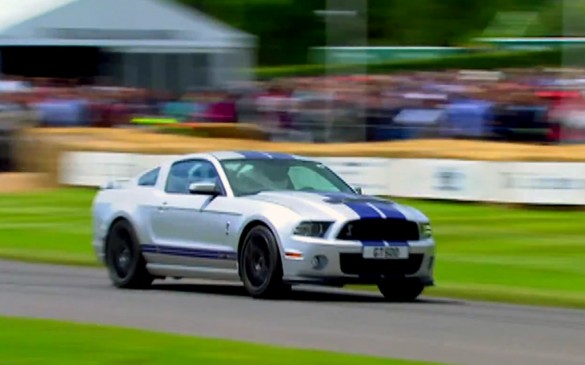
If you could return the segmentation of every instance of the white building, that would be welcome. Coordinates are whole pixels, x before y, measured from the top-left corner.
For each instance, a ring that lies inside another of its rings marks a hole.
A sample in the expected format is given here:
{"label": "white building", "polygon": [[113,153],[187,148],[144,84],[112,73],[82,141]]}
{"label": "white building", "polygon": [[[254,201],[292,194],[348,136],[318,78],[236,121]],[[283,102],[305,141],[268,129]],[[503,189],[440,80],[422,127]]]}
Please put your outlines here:
{"label": "white building", "polygon": [[181,91],[193,87],[216,87],[232,81],[245,80],[252,77],[252,69],[255,65],[256,41],[255,37],[228,26],[188,7],[167,0],[0,0],[0,57],[0,73],[32,76],[105,77],[113,85],[146,87],[161,90]]}

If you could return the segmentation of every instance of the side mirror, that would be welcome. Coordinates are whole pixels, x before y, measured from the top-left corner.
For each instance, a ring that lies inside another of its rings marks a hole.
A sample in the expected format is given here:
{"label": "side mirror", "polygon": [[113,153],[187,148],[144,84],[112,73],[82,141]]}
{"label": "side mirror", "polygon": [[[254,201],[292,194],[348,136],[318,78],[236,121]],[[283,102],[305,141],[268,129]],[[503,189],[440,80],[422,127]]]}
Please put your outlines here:
{"label": "side mirror", "polygon": [[362,195],[363,193],[363,191],[361,187],[354,187],[354,189],[358,195]]}
{"label": "side mirror", "polygon": [[198,183],[193,183],[189,185],[189,190],[190,194],[209,195],[219,195],[220,191],[216,183],[212,182],[196,182]]}

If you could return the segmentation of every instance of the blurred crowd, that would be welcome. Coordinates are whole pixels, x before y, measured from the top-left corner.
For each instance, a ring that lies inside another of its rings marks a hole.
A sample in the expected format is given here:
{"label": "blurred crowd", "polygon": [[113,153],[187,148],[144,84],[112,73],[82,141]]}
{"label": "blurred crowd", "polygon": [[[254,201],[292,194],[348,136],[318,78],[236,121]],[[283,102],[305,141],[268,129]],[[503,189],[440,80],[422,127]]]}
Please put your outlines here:
{"label": "blurred crowd", "polygon": [[59,80],[5,79],[0,82],[0,112],[17,111],[32,113],[37,126],[82,126],[115,127],[135,125],[136,120],[142,118],[159,118],[178,123],[212,122],[221,123],[254,123],[270,132],[274,139],[299,140],[319,142],[338,142],[381,141],[420,138],[465,138],[545,143],[585,141],[585,99],[582,91],[585,86],[585,70],[522,69],[518,70],[483,71],[406,72],[372,76],[341,76],[293,78],[229,85],[220,90],[195,89],[179,95],[156,91],[113,87],[82,86]]}

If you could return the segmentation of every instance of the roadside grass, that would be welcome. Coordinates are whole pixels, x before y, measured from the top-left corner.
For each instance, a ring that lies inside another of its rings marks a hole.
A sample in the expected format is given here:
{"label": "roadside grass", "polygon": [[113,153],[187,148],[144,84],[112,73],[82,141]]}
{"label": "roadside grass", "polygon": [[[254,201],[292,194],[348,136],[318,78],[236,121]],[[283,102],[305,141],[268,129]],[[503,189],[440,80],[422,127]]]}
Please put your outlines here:
{"label": "roadside grass", "polygon": [[79,265],[98,265],[91,247],[91,216],[90,207],[96,190],[90,189],[59,189],[49,192],[0,194],[0,257],[4,258],[24,261]]}
{"label": "roadside grass", "polygon": [[161,365],[172,364],[202,364],[273,365],[316,364],[357,364],[420,365],[429,363],[340,354],[330,352],[292,349],[230,341],[149,332],[130,329],[44,320],[0,317],[0,344],[0,363],[19,365],[32,364],[43,364],[47,365],[68,363],[80,365],[123,364]]}
{"label": "roadside grass", "polygon": [[[437,286],[426,291],[425,295],[526,304],[585,308],[585,211],[532,209],[447,202],[436,202],[396,199],[420,209],[431,218],[437,243],[436,280]],[[33,262],[46,262],[76,265],[97,265],[90,243],[91,222],[90,207],[94,191],[90,189],[59,189],[49,193],[0,195],[0,257]]]}

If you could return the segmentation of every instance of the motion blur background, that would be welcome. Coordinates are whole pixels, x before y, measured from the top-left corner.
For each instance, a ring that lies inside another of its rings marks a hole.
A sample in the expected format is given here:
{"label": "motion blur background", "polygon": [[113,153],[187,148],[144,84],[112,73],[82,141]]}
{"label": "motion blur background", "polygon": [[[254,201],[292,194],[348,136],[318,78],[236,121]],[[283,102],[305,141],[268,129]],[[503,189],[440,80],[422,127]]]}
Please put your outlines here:
{"label": "motion blur background", "polygon": [[184,0],[177,2],[158,0],[2,0],[0,19],[0,107],[4,120],[42,127],[143,127],[154,128],[170,124],[211,122],[254,124],[268,133],[270,139],[320,142],[354,142],[399,140],[421,138],[466,138],[555,144],[583,141],[582,90],[585,80],[582,66],[585,26],[581,20],[585,7],[583,0],[442,0],[326,0]]}

